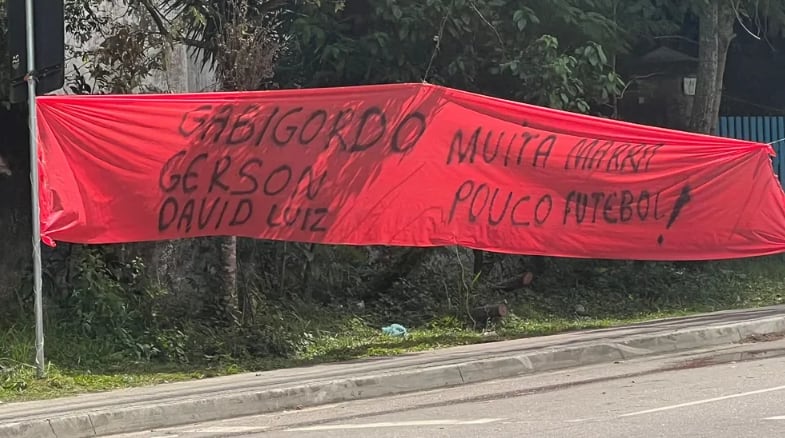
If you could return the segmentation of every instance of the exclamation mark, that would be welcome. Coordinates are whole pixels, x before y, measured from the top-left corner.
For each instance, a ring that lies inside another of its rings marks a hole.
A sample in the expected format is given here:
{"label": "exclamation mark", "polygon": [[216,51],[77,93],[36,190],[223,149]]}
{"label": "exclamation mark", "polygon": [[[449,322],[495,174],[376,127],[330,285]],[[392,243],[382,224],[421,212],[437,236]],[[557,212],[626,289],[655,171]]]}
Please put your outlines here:
{"label": "exclamation mark", "polygon": [[[667,224],[666,225],[666,229],[670,229],[680,214],[685,205],[691,201],[691,188],[689,184],[684,186],[678,198],[675,203]],[[659,245],[662,245],[664,241],[664,237],[662,234],[658,237],[657,241]]]}

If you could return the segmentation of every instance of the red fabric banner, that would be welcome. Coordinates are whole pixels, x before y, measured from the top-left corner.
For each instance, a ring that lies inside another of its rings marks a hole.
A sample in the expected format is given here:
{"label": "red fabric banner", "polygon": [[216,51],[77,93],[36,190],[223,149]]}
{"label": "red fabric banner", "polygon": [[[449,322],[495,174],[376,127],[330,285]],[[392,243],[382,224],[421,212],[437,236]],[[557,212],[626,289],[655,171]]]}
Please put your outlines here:
{"label": "red fabric banner", "polygon": [[504,253],[576,257],[651,260],[721,259],[769,254],[785,251],[785,196],[773,172],[769,145],[666,130],[552,110],[425,84],[405,84],[308,90],[170,95],[46,96],[39,101],[42,232],[45,242],[112,243],[223,235],[327,244],[425,246],[457,245]]}

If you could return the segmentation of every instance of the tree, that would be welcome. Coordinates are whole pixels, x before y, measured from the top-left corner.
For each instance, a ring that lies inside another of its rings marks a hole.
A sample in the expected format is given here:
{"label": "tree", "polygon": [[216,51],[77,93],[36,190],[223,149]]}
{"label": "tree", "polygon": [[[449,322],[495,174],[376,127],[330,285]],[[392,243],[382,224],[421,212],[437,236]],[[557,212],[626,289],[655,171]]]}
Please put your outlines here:
{"label": "tree", "polygon": [[732,40],[735,36],[733,26],[736,20],[733,2],[726,0],[711,0],[700,7],[698,68],[697,77],[697,85],[690,123],[691,130],[704,133],[713,133],[716,129],[719,113],[727,54]]}
{"label": "tree", "polygon": [[[275,58],[280,46],[274,27],[276,22],[270,14],[281,3],[237,0],[215,1],[171,1],[129,0],[115,3],[105,12],[95,0],[66,0],[66,28],[75,43],[68,47],[72,59],[82,60],[71,73],[66,87],[69,92],[80,94],[111,93],[139,93],[169,91],[154,87],[150,78],[166,69],[175,45],[184,44],[199,52],[206,65],[214,70],[225,90],[243,90],[263,88],[272,75]],[[139,256],[157,267],[156,272],[176,281],[177,285],[170,283],[165,286],[176,288],[188,282],[202,298],[202,311],[205,317],[221,322],[235,321],[238,311],[236,238],[213,238],[176,242],[123,245],[101,248],[105,256],[116,253],[124,260]],[[134,18],[128,20],[116,20],[118,15]],[[187,277],[185,282],[176,277]]]}
{"label": "tree", "polygon": [[651,0],[653,4],[659,3],[669,11],[673,21],[681,25],[689,15],[697,16],[699,22],[697,87],[689,126],[694,132],[715,133],[718,121],[728,53],[738,28],[762,40],[779,33],[785,23],[785,2],[774,0],[695,0],[688,2]]}
{"label": "tree", "polygon": [[[214,67],[223,91],[238,91],[259,90],[274,74],[274,67],[281,45],[277,40],[271,20],[264,21],[267,17],[259,8],[237,0],[228,0],[224,2],[223,13],[207,20],[207,23],[217,23],[214,28],[209,26],[200,34],[192,32],[192,36],[201,36],[212,49],[206,52]],[[220,283],[223,287],[225,295],[225,308],[228,316],[236,315],[240,308],[237,280],[237,238],[233,236],[218,239],[221,257]],[[246,294],[242,301],[242,317],[248,317],[252,307]]]}
{"label": "tree", "polygon": [[[317,86],[426,81],[527,102],[586,112],[592,107],[609,102],[621,84],[608,62],[602,43],[615,40],[616,31],[612,20],[593,10],[594,2],[579,0],[521,2],[514,0],[432,0],[424,2],[403,1],[350,0],[344,3],[302,2],[291,14],[287,31],[292,39],[279,67],[278,82],[286,86]],[[571,34],[563,40],[557,31]],[[541,86],[547,80],[550,86]]]}

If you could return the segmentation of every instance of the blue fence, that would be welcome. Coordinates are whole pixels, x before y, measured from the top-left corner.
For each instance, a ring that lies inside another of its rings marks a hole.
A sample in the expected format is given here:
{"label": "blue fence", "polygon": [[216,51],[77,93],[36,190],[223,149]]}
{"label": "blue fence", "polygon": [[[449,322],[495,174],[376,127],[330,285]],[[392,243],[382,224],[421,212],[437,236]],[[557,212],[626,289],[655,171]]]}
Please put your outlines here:
{"label": "blue fence", "polygon": [[720,118],[718,126],[718,135],[724,137],[767,143],[778,142],[772,145],[777,154],[774,158],[773,163],[774,171],[777,175],[781,183],[785,188],[785,141],[778,141],[785,139],[785,117],[775,117],[765,116],[747,117],[729,116]]}

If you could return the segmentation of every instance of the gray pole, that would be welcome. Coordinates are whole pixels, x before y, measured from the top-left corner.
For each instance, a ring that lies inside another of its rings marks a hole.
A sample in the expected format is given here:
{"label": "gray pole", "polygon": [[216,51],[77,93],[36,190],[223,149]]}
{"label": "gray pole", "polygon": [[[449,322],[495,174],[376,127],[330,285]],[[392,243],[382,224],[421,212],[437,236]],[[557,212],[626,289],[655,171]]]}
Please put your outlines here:
{"label": "gray pole", "polygon": [[26,19],[27,61],[27,73],[30,141],[30,163],[32,214],[33,274],[35,305],[36,343],[36,364],[37,374],[39,378],[45,377],[44,339],[43,324],[42,271],[40,223],[39,189],[37,128],[35,60],[34,29],[33,0],[25,0]]}

